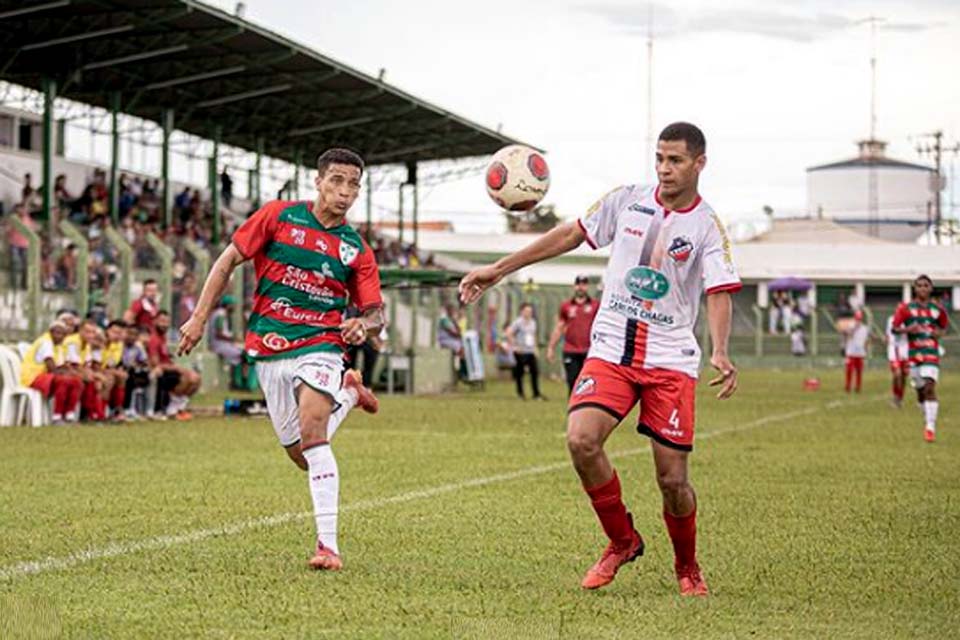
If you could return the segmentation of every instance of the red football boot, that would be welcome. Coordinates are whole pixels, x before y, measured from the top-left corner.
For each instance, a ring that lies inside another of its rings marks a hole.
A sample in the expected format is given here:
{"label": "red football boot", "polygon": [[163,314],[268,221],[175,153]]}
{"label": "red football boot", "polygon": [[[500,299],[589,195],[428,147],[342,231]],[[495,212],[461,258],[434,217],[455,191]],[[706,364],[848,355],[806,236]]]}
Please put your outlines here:
{"label": "red football boot", "polygon": [[698,564],[695,564],[691,567],[681,568],[677,568],[676,571],[681,596],[692,597],[704,597],[708,595],[709,591]]}
{"label": "red football boot", "polygon": [[376,414],[379,409],[379,402],[373,392],[362,384],[362,377],[360,373],[353,369],[349,369],[344,375],[343,388],[355,390],[358,396],[357,405],[366,412],[372,414]]}
{"label": "red football boot", "polygon": [[315,554],[308,562],[309,566],[315,570],[338,571],[342,570],[343,562],[339,555],[328,548],[318,541]]}
{"label": "red football boot", "polygon": [[[581,583],[583,589],[595,589],[605,586],[613,581],[620,567],[643,555],[644,551],[644,542],[639,533],[634,528],[630,541],[624,544],[617,544],[610,542],[604,551],[600,559],[586,573]],[[632,527],[632,516],[628,516],[631,521]]]}

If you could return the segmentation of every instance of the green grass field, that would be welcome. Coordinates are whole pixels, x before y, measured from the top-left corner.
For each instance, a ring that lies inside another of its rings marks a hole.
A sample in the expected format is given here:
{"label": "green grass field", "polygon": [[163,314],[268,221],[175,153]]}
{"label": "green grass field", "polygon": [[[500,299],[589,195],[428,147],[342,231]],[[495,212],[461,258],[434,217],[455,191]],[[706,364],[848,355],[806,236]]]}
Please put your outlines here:
{"label": "green grass field", "polygon": [[341,545],[346,565],[339,575],[316,574],[305,569],[314,534],[305,476],[286,459],[265,419],[213,419],[128,426],[0,430],[0,637],[129,638],[946,638],[960,635],[960,379],[948,372],[941,388],[940,438],[933,446],[923,442],[919,412],[911,403],[899,411],[886,404],[886,373],[870,372],[861,397],[838,393],[838,372],[823,372],[824,391],[801,391],[802,372],[746,371],[736,399],[719,403],[701,386],[692,477],[700,498],[700,559],[713,594],[704,601],[679,598],[647,441],[635,433],[631,417],[610,440],[627,499],[648,551],[604,591],[582,592],[578,580],[597,557],[605,541],[567,459],[563,434],[565,414],[560,385],[547,385],[550,403],[521,403],[503,383],[480,391],[426,398],[383,398],[380,416],[353,415],[334,442],[342,479]]}

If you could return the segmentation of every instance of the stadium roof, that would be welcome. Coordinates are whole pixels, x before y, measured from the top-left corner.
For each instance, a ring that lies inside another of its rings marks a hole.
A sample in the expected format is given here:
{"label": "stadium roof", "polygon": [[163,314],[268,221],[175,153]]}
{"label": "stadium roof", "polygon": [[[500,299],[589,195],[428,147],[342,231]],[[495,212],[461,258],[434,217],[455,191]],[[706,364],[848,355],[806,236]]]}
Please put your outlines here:
{"label": "stadium roof", "polygon": [[427,102],[255,24],[193,0],[0,0],[0,79],[41,90],[44,77],[56,80],[58,96],[110,109],[111,95],[119,92],[121,112],[159,122],[164,109],[173,109],[176,129],[210,139],[219,125],[223,143],[253,151],[262,139],[266,155],[296,162],[297,150],[304,150],[303,162],[311,163],[313,153],[333,145],[345,145],[362,153],[371,165],[485,155],[516,141]]}
{"label": "stadium roof", "polygon": [[933,168],[923,165],[901,161],[885,157],[859,157],[848,160],[810,167],[805,170],[808,172],[814,172],[826,170],[841,169],[870,168],[870,167],[904,169],[928,172],[934,172]]}

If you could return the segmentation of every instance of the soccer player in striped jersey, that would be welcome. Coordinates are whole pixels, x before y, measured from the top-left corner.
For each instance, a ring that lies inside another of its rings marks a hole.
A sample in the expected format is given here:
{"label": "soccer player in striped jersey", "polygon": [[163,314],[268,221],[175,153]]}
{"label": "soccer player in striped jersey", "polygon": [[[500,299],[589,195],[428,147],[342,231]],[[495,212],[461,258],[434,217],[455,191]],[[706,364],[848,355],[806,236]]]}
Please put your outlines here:
{"label": "soccer player in striped jersey", "polygon": [[[315,183],[318,193],[313,201],[270,201],[253,214],[234,234],[230,243],[213,266],[191,317],[182,327],[178,353],[188,353],[203,336],[204,326],[219,301],[236,266],[252,258],[258,281],[245,344],[246,354],[257,363],[257,372],[275,431],[292,462],[307,472],[317,529],[317,547],[309,563],[313,569],[339,571],[342,567],[337,535],[340,472],[329,443],[349,411],[356,405],[373,414],[378,410],[377,399],[361,383],[357,371],[343,372],[343,357],[347,344],[362,344],[369,335],[378,335],[383,323],[379,273],[372,250],[346,221],[346,214],[358,196],[364,164],[360,156],[349,150],[334,148],[319,155]],[[343,319],[348,302],[361,310],[359,318]]]}
{"label": "soccer player in striped jersey", "polygon": [[944,308],[932,299],[933,285],[932,281],[927,275],[920,275],[914,280],[912,288],[914,298],[908,303],[901,303],[894,314],[893,325],[893,332],[907,335],[911,382],[917,391],[917,396],[923,412],[925,421],[924,435],[926,442],[934,442],[939,405],[936,392],[936,386],[939,379],[940,337],[944,335],[948,326],[947,314]]}
{"label": "soccer player in striped jersey", "polygon": [[698,177],[706,163],[706,142],[700,129],[689,123],[673,123],[660,133],[656,154],[658,186],[631,185],[614,190],[599,201],[579,220],[557,227],[518,252],[468,274],[459,285],[462,300],[472,302],[507,275],[527,265],[557,256],[586,242],[593,248],[611,246],[599,310],[593,322],[589,353],[569,399],[567,441],[573,464],[609,541],[599,560],[588,570],[580,586],[591,590],[610,584],[621,566],[643,554],[644,544],[623,501],[619,477],[603,449],[606,439],[639,401],[641,407],[637,432],[650,438],[663,506],[663,518],[674,548],[674,568],[682,596],[705,596],[709,592],[696,557],[696,496],[688,478],[688,456],[693,447],[695,386],[702,354],[693,331],[704,291],[712,346],[711,365],[721,373],[710,385],[720,385],[719,399],[730,397],[737,387],[737,372],[727,352],[732,316],[732,293],[741,288],[725,229],[716,214],[698,195]]}

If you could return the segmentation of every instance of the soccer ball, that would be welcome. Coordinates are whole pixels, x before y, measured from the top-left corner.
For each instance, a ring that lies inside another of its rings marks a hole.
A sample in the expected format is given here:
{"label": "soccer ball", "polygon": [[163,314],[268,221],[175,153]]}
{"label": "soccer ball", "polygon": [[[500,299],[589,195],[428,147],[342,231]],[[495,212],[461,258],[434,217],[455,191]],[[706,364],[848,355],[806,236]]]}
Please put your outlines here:
{"label": "soccer ball", "polygon": [[529,210],[538,204],[546,194],[550,183],[549,168],[543,156],[538,152],[524,145],[509,145],[494,153],[486,170],[486,186],[488,194],[500,207],[512,211]]}

